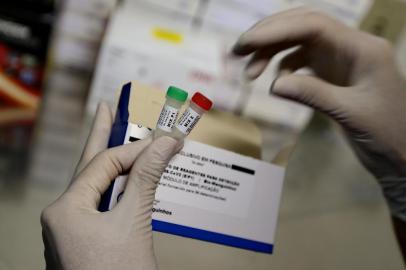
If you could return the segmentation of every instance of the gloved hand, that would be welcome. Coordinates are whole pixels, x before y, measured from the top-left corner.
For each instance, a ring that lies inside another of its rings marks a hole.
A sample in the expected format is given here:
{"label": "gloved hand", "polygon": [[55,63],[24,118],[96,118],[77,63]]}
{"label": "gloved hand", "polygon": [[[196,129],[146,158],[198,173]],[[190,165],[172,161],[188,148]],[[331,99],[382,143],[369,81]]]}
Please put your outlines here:
{"label": "gloved hand", "polygon": [[[279,66],[280,76],[272,83],[271,90],[275,95],[306,104],[325,113],[341,124],[356,153],[364,165],[379,179],[393,214],[406,221],[406,86],[397,69],[392,48],[385,40],[348,27],[328,16],[305,8],[296,8],[269,17],[259,22],[241,36],[233,49],[234,54],[244,56],[253,53],[253,57],[246,67],[247,77],[255,78],[261,74],[272,57],[283,50],[297,46],[296,50],[284,57]],[[300,75],[291,73],[303,67],[311,68],[313,75]]]}
{"label": "gloved hand", "polygon": [[[100,104],[94,124],[75,176],[67,190],[53,203],[44,210],[41,217],[47,269],[71,269],[75,270],[94,269],[135,269],[150,270],[157,269],[152,240],[151,222],[152,206],[157,185],[162,173],[170,160],[181,148],[182,144],[169,137],[163,137],[152,142],[148,139],[105,150],[107,143],[112,123],[112,115],[107,105]],[[130,170],[125,193],[116,207],[111,211],[102,213],[97,210],[101,196],[115,177]]]}

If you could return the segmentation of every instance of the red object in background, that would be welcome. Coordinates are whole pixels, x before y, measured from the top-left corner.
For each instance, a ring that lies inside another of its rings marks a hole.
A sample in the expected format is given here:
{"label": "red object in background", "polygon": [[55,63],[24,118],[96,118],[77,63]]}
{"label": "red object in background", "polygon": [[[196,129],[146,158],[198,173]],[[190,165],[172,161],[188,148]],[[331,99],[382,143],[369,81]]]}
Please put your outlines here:
{"label": "red object in background", "polygon": [[0,176],[8,176],[23,173],[31,142],[32,133],[42,92],[44,70],[55,10],[53,0],[14,0],[12,1],[0,1]]}
{"label": "red object in background", "polygon": [[0,67],[3,69],[5,65],[5,57],[7,54],[7,50],[8,52],[6,45],[2,44],[0,44]]}
{"label": "red object in background", "polygon": [[[41,88],[43,80],[44,69],[43,65],[38,57],[32,54],[19,52],[8,47],[6,44],[0,43],[0,100],[3,105],[8,104],[8,106],[17,107],[28,107],[28,109],[36,109],[35,105],[29,106],[22,99],[21,94],[31,96],[33,100],[39,98],[41,94]],[[2,81],[6,80],[8,84],[16,86],[10,91],[5,91],[4,87],[6,87]],[[0,120],[0,126],[1,124],[1,118]]]}

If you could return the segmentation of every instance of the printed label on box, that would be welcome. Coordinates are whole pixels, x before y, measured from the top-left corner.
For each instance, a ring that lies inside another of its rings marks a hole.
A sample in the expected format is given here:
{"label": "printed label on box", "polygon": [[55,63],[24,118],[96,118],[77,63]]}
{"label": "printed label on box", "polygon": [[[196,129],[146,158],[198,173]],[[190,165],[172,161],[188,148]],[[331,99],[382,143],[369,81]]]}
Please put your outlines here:
{"label": "printed label on box", "polygon": [[[183,148],[170,162],[160,180],[157,190],[153,209],[152,222],[153,230],[212,242],[242,248],[268,253],[272,253],[274,237],[284,174],[284,168],[208,145],[186,139]],[[124,143],[128,143],[142,139],[150,135],[152,130],[141,126],[129,123],[127,127]],[[110,199],[109,210],[113,208],[119,201],[125,190],[127,175],[116,177]]]}
{"label": "printed label on box", "polygon": [[183,150],[174,158],[171,161],[160,181],[156,196],[157,199],[208,210],[225,214],[233,215],[239,217],[245,217],[251,201],[252,191],[255,184],[255,164],[250,164],[249,159],[242,165],[233,164],[228,160],[226,162],[216,149],[208,149],[206,145],[190,141],[188,144],[190,150]]}

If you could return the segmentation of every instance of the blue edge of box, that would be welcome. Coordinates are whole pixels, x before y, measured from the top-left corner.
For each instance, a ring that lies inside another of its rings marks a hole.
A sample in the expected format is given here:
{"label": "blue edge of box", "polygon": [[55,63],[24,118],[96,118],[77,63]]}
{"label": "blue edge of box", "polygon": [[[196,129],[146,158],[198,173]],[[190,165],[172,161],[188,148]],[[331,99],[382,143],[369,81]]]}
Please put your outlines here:
{"label": "blue edge of box", "polygon": [[[215,243],[259,252],[272,254],[274,245],[266,243],[218,233],[171,223],[157,220],[152,220],[152,229],[155,231],[177,235]],[[112,147],[120,145],[124,142],[125,135],[128,123],[128,119],[129,115],[128,110],[129,98],[130,100],[131,83],[127,83],[123,87],[120,95],[118,107],[113,126],[108,146]],[[114,180],[107,191],[103,194],[99,208],[100,211],[108,211],[108,208],[114,183]]]}

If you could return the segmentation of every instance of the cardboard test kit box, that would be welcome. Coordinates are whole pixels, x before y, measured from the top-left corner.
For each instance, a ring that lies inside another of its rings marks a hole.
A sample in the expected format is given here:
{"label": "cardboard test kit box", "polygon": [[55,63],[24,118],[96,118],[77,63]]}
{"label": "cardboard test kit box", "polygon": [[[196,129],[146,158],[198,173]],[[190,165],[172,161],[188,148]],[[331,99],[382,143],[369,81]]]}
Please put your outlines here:
{"label": "cardboard test kit box", "polygon": [[[161,178],[157,191],[153,211],[152,230],[265,253],[272,253],[285,168],[259,160],[260,156],[261,135],[256,126],[252,123],[224,112],[213,110],[203,116],[189,136],[181,152],[172,159]],[[160,90],[144,86],[136,82],[130,82],[122,87],[109,143],[109,148],[144,138],[149,135],[156,123],[165,100],[165,92]],[[99,211],[108,211],[118,203],[124,191],[127,175],[122,175],[115,180],[103,196],[99,207]]]}

